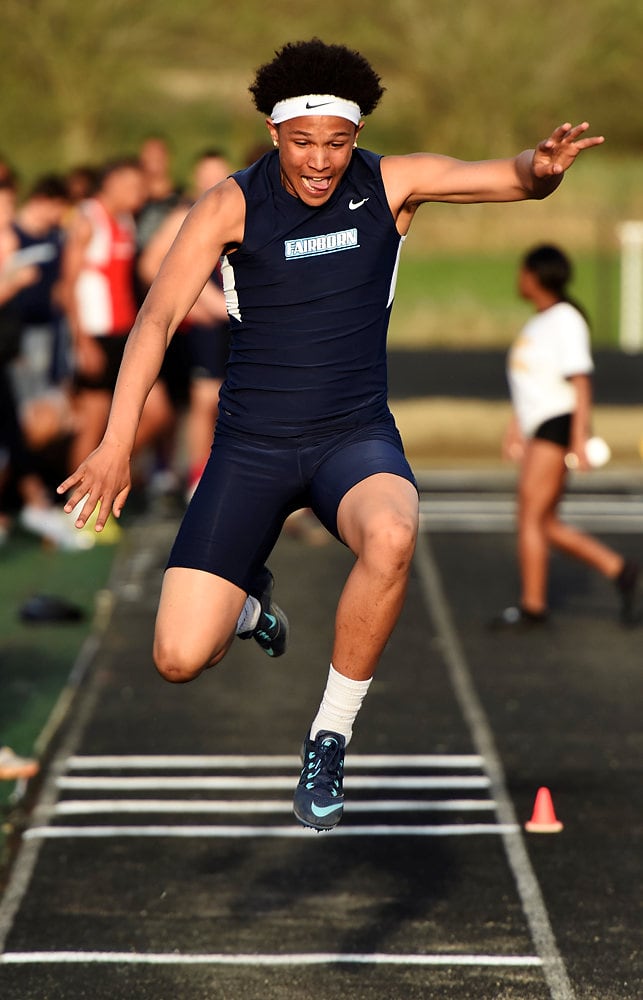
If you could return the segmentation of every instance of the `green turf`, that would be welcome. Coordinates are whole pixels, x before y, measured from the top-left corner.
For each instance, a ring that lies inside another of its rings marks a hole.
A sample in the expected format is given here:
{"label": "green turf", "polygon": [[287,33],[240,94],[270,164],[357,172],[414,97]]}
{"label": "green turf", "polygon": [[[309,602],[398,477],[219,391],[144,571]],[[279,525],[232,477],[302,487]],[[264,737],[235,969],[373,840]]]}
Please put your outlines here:
{"label": "green turf", "polygon": [[[96,546],[87,552],[66,552],[44,548],[39,540],[16,530],[0,549],[0,744],[8,744],[19,754],[29,756],[67,679],[82,645],[92,626],[95,594],[107,584],[116,546]],[[54,624],[26,624],[19,618],[19,608],[28,597],[40,593],[54,595],[72,602],[83,610],[85,616],[82,622]],[[13,782],[0,782],[0,807],[4,812],[14,788]]]}

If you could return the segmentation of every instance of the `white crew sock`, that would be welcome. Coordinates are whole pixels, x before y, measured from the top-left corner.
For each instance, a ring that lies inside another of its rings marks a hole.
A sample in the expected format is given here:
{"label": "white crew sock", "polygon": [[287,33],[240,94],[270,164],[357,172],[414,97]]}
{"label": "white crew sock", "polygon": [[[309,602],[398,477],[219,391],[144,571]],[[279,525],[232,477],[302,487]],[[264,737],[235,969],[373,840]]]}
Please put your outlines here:
{"label": "white crew sock", "polygon": [[251,595],[248,595],[245,602],[238,620],[235,632],[236,635],[246,632],[254,630],[258,623],[261,611],[261,605],[258,599]]}
{"label": "white crew sock", "polygon": [[361,681],[351,679],[339,673],[331,663],[326,688],[318,712],[310,729],[310,738],[314,739],[319,731],[326,730],[344,735],[347,746],[352,736],[352,727],[370,685],[372,678]]}

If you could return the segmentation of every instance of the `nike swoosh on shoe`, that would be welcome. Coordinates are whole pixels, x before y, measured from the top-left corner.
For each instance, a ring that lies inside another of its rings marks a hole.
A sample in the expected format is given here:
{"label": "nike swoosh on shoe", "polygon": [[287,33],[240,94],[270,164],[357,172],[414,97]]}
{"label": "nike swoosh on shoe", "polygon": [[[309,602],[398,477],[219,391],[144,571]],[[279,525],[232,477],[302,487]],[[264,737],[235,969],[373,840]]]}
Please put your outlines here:
{"label": "nike swoosh on shoe", "polygon": [[311,810],[314,815],[319,818],[323,818],[340,809],[343,808],[343,802],[335,803],[322,807],[313,802],[311,806]]}

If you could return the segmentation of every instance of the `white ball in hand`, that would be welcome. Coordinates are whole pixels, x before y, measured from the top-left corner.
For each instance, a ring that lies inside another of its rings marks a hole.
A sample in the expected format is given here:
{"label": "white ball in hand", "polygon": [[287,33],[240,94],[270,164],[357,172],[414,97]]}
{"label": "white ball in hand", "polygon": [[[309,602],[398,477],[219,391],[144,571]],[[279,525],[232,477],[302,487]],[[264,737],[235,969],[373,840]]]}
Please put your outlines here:
{"label": "white ball in hand", "polygon": [[611,449],[605,440],[598,436],[592,436],[586,443],[585,453],[589,465],[593,468],[598,468],[603,466],[611,459]]}

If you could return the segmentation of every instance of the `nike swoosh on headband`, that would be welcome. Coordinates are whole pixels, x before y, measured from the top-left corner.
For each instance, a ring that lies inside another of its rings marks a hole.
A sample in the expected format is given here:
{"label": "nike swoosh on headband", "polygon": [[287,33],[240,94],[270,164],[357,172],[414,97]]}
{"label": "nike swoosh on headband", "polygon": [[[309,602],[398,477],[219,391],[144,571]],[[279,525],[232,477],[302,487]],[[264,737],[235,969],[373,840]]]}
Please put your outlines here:
{"label": "nike swoosh on headband", "polygon": [[322,106],[326,106],[334,102],[331,101],[326,101],[313,104],[307,101],[305,107],[310,110],[311,109],[317,108]]}

